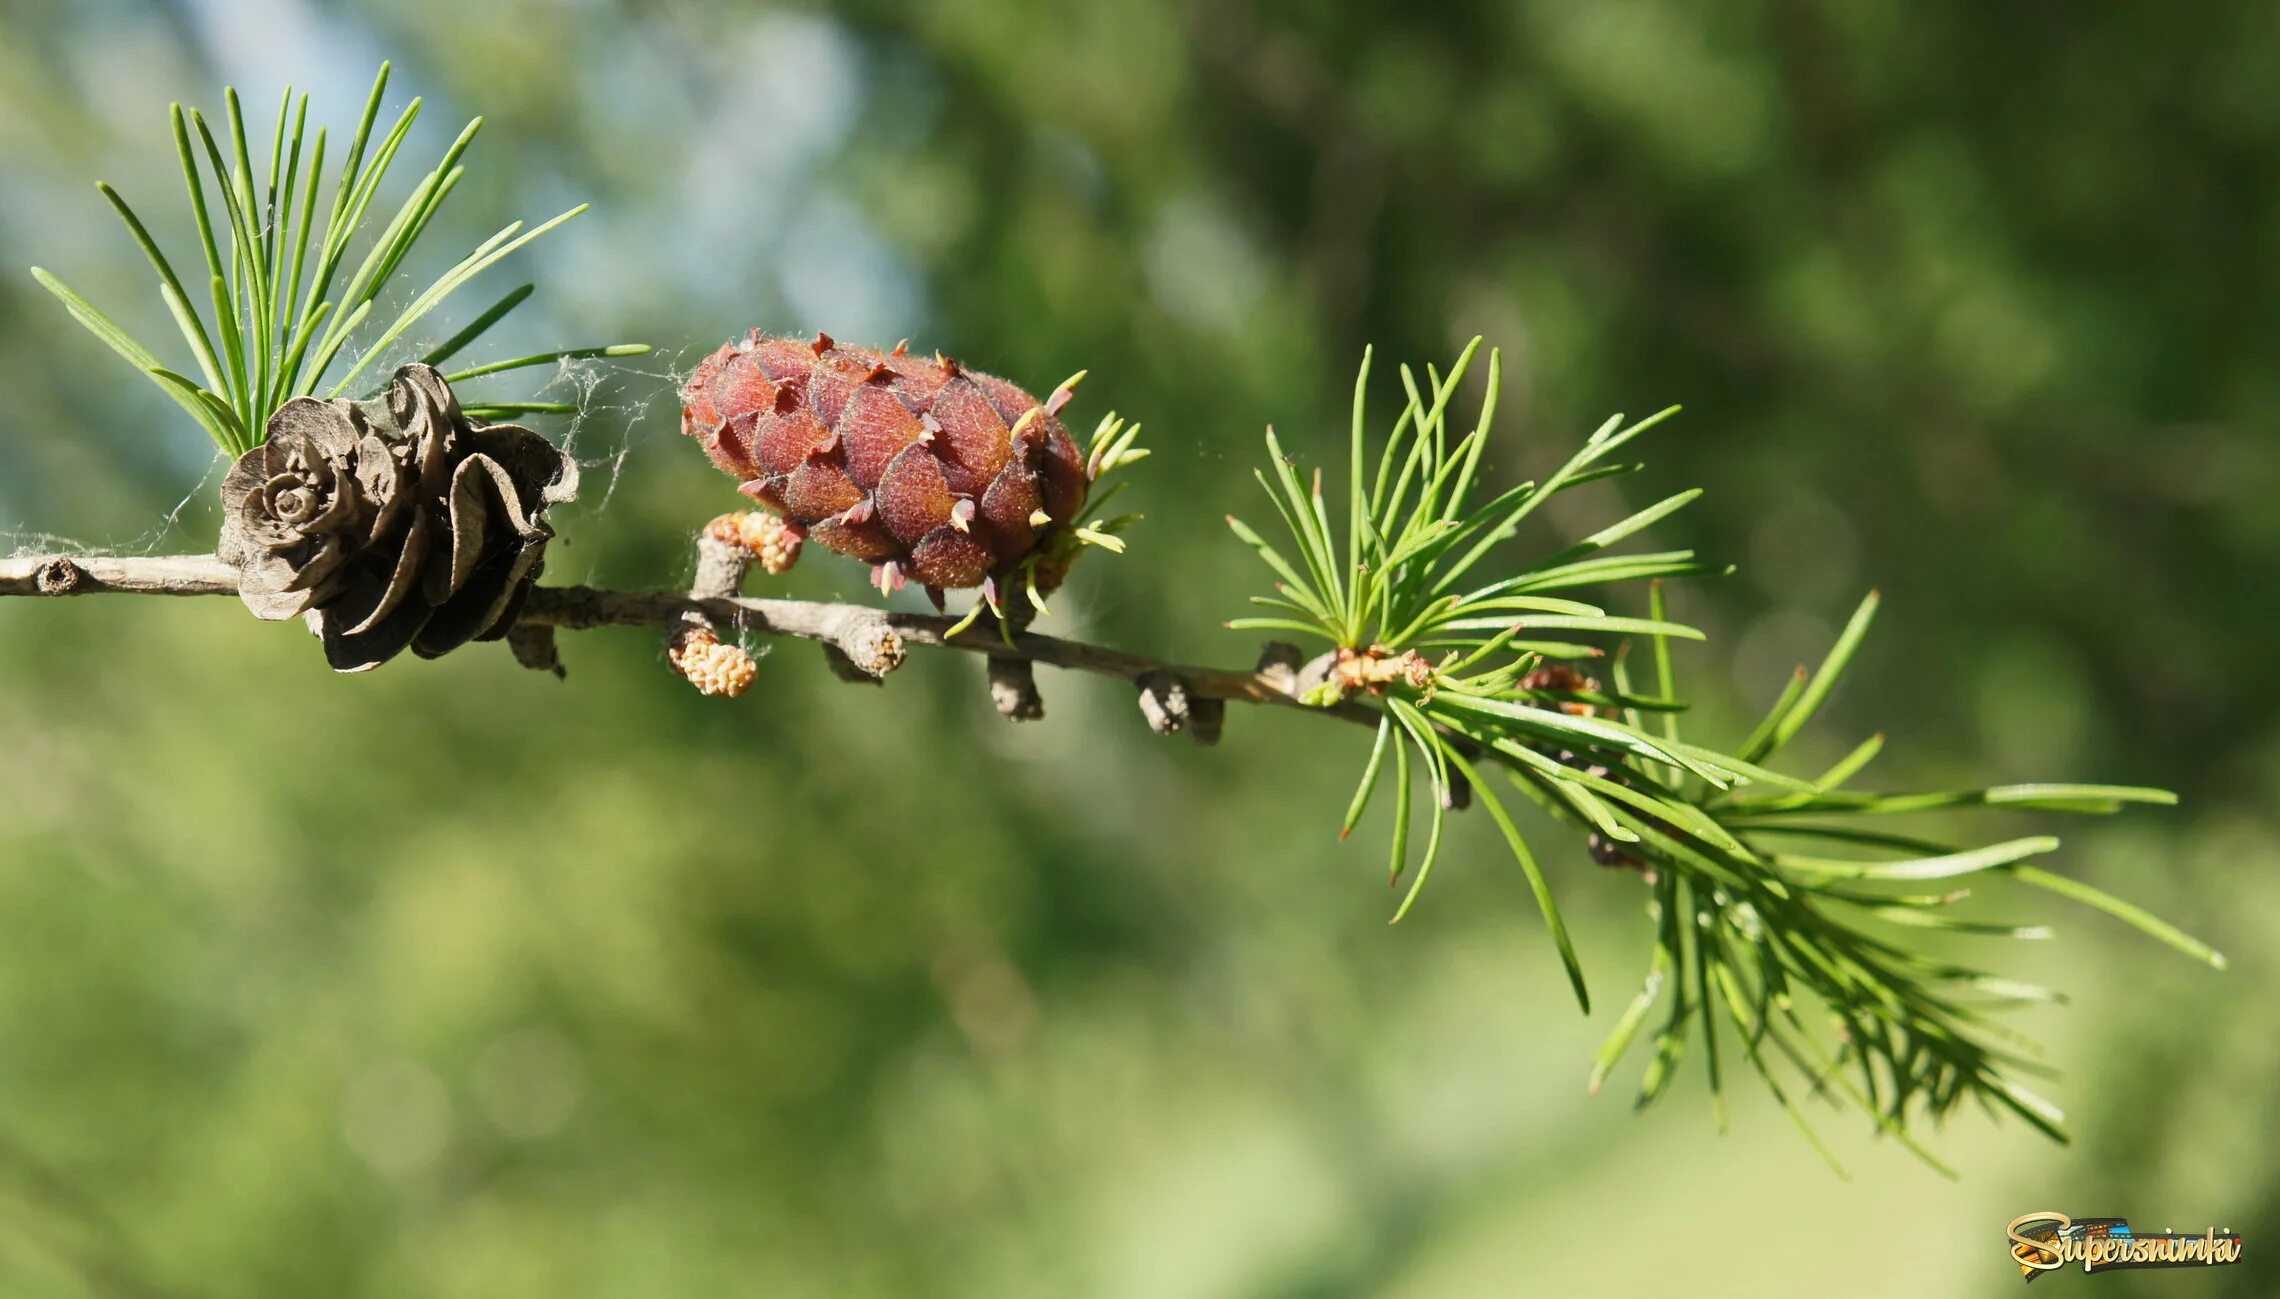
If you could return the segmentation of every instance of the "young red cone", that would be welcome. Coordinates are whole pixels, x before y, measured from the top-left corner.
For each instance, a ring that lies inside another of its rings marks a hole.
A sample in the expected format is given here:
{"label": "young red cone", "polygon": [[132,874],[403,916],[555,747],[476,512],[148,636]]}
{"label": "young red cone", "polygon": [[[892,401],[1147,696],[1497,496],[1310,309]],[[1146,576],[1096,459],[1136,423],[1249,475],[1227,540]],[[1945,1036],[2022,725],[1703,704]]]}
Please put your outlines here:
{"label": "young red cone", "polygon": [[1084,460],[1057,417],[1071,395],[1064,387],[1042,403],[1007,380],[965,369],[948,358],[843,346],[821,333],[809,341],[755,333],[725,345],[701,364],[683,388],[683,432],[700,442],[717,466],[740,479],[740,490],[775,509],[818,545],[872,564],[874,581],[885,591],[915,580],[939,601],[942,590],[974,587],[1010,572],[1082,509],[1090,483]]}

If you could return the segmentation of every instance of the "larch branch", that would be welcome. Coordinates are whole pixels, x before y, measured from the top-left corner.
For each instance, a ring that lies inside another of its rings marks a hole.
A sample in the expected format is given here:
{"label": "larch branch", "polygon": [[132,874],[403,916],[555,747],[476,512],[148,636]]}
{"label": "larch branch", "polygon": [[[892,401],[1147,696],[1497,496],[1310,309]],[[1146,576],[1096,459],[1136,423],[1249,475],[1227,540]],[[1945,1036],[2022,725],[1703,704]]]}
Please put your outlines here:
{"label": "larch branch", "polygon": [[[873,678],[884,675],[906,646],[934,648],[1111,677],[1133,685],[1153,726],[1164,729],[1160,716],[1170,682],[1178,682],[1191,712],[1200,701],[1208,722],[1188,730],[1205,743],[1216,737],[1216,704],[1226,701],[1283,706],[1376,727],[1379,712],[1356,699],[1327,708],[1299,704],[1297,692],[1304,673],[1296,672],[1287,647],[1274,647],[1255,671],[1176,663],[1103,646],[1021,630],[1008,645],[993,621],[979,618],[953,636],[957,618],[852,604],[753,597],[724,593],[707,551],[717,544],[706,538],[699,543],[701,587],[691,590],[624,590],[579,586],[537,586],[529,591],[515,626],[518,655],[546,642],[545,632],[613,627],[676,629],[696,621],[757,635],[816,641]],[[211,555],[152,556],[38,555],[0,560],[0,596],[55,597],[106,594],[233,597],[238,591],[238,570]],[[552,658],[535,655],[531,666],[553,667]]]}

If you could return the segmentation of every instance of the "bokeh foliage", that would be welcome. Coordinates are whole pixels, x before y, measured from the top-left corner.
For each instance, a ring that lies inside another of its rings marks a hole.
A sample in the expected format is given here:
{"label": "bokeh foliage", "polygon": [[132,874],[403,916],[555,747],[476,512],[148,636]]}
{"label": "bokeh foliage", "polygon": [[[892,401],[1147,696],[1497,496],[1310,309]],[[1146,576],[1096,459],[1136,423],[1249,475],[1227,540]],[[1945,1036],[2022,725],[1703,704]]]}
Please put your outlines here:
{"label": "bokeh foliage", "polygon": [[[1680,655],[1702,733],[1735,740],[1871,584],[1885,592],[1880,632],[1822,714],[1833,736],[1892,729],[1896,784],[1936,789],[2048,776],[2170,785],[2184,806],[2075,830],[2063,867],[2144,902],[2234,956],[2218,977],[2094,915],[2074,915],[2015,972],[2078,996],[2036,1016],[2079,1140],[2067,1151],[1965,1120],[1936,1141],[1960,1188],[1864,1141],[1836,1141],[1858,1181],[1837,1186],[1769,1104],[1744,1104],[1718,1139],[1691,1084],[1644,1119],[1581,1086],[1612,1007],[1579,1019],[1526,889],[1483,817],[1455,817],[1432,891],[1391,931],[1379,853],[1330,833],[1367,734],[1335,742],[1306,718],[1238,715],[1219,751],[1157,741],[1106,686],[1051,678],[1043,726],[998,723],[965,664],[917,662],[879,692],[841,688],[798,646],[773,653],[741,706],[695,699],[631,633],[575,637],[567,687],[475,653],[338,682],[304,640],[219,602],[0,606],[0,1289],[29,1295],[1470,1294],[1503,1290],[1520,1267],[1547,1293],[1826,1293],[1799,1238],[1904,1229],[1910,1246],[1842,1267],[1847,1293],[2007,1293],[2000,1224],[2042,1206],[2280,1239],[2272,961],[2280,744],[2262,593],[2280,551],[2274,410],[2280,110],[2262,66],[2280,23],[2267,9],[1486,3],[742,5],[0,1],[0,381],[0,530],[159,550],[210,540],[210,444],[177,410],[69,325],[21,267],[49,265],[143,334],[169,325],[89,180],[158,193],[173,174],[164,103],[309,85],[325,121],[351,117],[380,57],[434,106],[410,146],[431,157],[477,112],[490,165],[437,221],[441,247],[588,197],[596,209],[520,255],[549,289],[502,331],[502,355],[593,332],[703,350],[751,325],[923,342],[1034,384],[1089,367],[1078,411],[1144,419],[1157,454],[1133,473],[1134,550],[1053,602],[1062,629],[1181,658],[1244,662],[1252,647],[1216,627],[1252,584],[1219,515],[1251,506],[1259,427],[1313,461],[1339,454],[1355,356],[1443,356],[1478,332],[1506,350],[1494,484],[1555,468],[1605,411],[1687,403],[1627,501],[1709,489],[1654,539],[1740,564],[1738,577],[1673,593],[1712,648]],[[733,500],[671,428],[668,366],[638,361],[605,377],[575,439],[615,482],[567,521],[555,576],[638,584],[684,573],[687,531]],[[1592,973],[1619,986],[1646,962],[1638,882],[1572,853],[1544,860]],[[810,560],[792,590],[859,593],[861,571]],[[1547,549],[1599,524],[1551,501],[1537,522]],[[2189,1279],[2208,1295],[2259,1293],[2254,1263]],[[401,811],[402,835],[359,832],[374,805]],[[2160,1292],[2161,1276],[2098,1280],[2113,1296]]]}

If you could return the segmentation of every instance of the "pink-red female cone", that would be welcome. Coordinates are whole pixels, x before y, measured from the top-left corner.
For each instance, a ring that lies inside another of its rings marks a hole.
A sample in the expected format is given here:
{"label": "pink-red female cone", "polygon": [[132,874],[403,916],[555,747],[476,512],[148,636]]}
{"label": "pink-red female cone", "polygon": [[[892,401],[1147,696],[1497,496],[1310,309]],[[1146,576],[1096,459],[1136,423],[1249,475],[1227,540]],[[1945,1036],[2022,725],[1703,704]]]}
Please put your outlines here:
{"label": "pink-red female cone", "polygon": [[725,345],[701,364],[683,388],[683,428],[745,492],[783,514],[820,546],[870,563],[883,590],[914,580],[933,591],[972,587],[1012,569],[1055,528],[1076,517],[1089,487],[1084,460],[1057,417],[1069,394],[1064,389],[1043,403],[1002,378],[967,370],[947,358],[842,346],[820,333],[812,341],[755,334]]}

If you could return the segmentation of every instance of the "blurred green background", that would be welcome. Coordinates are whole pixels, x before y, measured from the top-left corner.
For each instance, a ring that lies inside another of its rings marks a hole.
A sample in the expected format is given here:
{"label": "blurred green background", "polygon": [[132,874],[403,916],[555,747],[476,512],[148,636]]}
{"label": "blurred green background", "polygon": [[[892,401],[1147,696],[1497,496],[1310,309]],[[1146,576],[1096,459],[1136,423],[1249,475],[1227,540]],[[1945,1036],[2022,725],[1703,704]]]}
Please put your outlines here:
{"label": "blurred green background", "polygon": [[[1567,496],[1528,544],[1548,547],[1691,484],[1709,495],[1656,536],[1742,565],[1677,604],[1714,637],[1680,661],[1706,736],[1734,736],[1873,584],[1887,613],[1804,760],[1891,732],[1875,785],[2078,779],[2169,784],[2184,806],[2071,825],[2061,867],[2158,909],[2233,956],[2223,976],[2040,894],[2000,909],[2055,921],[2061,941],[1996,953],[2003,970],[2070,989],[2075,1005],[2022,1018],[2049,1046],[2076,1145],[1967,1117],[1934,1142],[1965,1174],[1951,1185],[1845,1115],[1821,1123],[1854,1176],[1839,1182],[1752,1086],[1720,1137],[1697,1076],[1647,1115],[1582,1088],[1590,1052],[1645,963],[1639,885],[1541,833],[1601,1009],[1577,1016],[1522,880],[1475,815],[1413,917],[1391,930],[1378,836],[1332,835],[1367,738],[1243,710],[1216,751],[1155,739],[1107,682],[1048,676],[1046,722],[1013,728],[992,716],[972,663],[923,656],[879,691],[841,687],[807,646],[777,646],[741,703],[698,699],[634,631],[569,637],[567,684],[516,669],[496,646],[336,680],[306,637],[221,601],[0,601],[0,1294],[34,1296],[970,1296],[1997,1295],[2016,1291],[2002,1224],[2033,1208],[2248,1235],[2241,1267],[2043,1282],[2123,1295],[2268,1295],[2280,1225],[2275,694],[2280,226],[2275,6],[1562,3],[856,3],[826,7],[589,0],[0,0],[0,548],[206,549],[218,467],[199,431],[67,320],[24,269],[49,266],[151,339],[169,330],[148,273],[90,185],[116,183],[175,249],[188,245],[165,105],[308,86],[322,121],[351,119],[380,58],[397,61],[390,106],[427,96],[395,194],[478,112],[488,123],[419,270],[430,274],[506,219],[597,206],[499,271],[428,342],[521,276],[543,285],[502,343],[655,340],[660,356],[554,381],[591,405],[567,432],[593,475],[549,562],[552,578],[640,586],[684,579],[690,530],[737,498],[675,429],[674,373],[747,326],[937,347],[1037,388],[1089,366],[1079,416],[1114,407],[1149,427],[1131,555],[1084,564],[1049,628],[1138,650],[1236,664],[1256,646],[1217,628],[1263,580],[1219,520],[1249,510],[1264,423],[1310,455],[1336,447],[1361,346],[1421,363],[1484,332],[1507,356],[1499,479],[1553,463],[1608,412],[1687,403],[1626,485]],[[861,569],[818,553],[783,585],[802,596],[861,595]]]}

